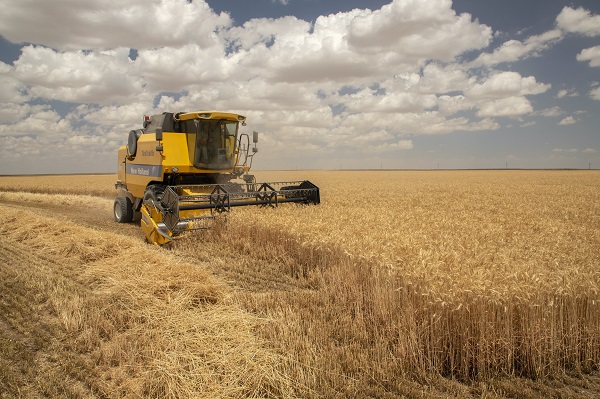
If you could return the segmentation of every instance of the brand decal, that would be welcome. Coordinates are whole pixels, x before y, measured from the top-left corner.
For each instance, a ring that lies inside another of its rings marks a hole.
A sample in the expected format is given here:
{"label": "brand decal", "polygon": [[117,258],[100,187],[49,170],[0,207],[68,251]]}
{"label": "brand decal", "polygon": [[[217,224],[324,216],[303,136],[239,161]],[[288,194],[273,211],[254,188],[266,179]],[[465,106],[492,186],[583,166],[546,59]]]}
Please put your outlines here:
{"label": "brand decal", "polygon": [[142,150],[142,156],[154,156],[155,154],[154,150]]}
{"label": "brand decal", "polygon": [[150,176],[157,177],[161,176],[161,167],[157,165],[147,165],[131,164],[127,164],[126,174],[142,176]]}

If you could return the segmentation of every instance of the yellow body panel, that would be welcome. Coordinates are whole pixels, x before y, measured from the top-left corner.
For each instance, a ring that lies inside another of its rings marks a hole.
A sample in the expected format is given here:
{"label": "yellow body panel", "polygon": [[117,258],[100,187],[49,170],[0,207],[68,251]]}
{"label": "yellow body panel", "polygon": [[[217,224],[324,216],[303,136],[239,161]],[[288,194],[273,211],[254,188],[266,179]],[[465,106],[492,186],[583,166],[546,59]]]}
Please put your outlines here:
{"label": "yellow body panel", "polygon": [[142,217],[140,223],[142,231],[143,231],[148,242],[157,245],[163,245],[172,242],[171,233],[160,230],[157,224],[162,220],[162,215],[157,212],[155,208],[144,205],[142,205],[141,210]]}
{"label": "yellow body panel", "polygon": [[191,161],[193,158],[193,152],[196,136],[195,134],[175,133],[163,133],[163,137],[162,144],[164,149],[163,154],[163,159],[162,163],[163,167],[170,169],[173,167],[177,167],[181,171],[186,168],[193,168],[193,165]]}

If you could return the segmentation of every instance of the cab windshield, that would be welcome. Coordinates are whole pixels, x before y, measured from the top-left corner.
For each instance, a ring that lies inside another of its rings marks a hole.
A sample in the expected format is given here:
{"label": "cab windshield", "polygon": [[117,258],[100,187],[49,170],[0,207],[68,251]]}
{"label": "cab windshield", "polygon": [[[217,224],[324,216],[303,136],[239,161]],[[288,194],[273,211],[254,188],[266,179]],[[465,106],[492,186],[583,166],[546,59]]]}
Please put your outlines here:
{"label": "cab windshield", "polygon": [[230,169],[234,167],[237,141],[238,126],[239,122],[235,121],[229,121],[224,119],[218,120],[211,120],[195,119],[194,122],[196,133],[196,139],[194,163],[195,167],[203,169]]}

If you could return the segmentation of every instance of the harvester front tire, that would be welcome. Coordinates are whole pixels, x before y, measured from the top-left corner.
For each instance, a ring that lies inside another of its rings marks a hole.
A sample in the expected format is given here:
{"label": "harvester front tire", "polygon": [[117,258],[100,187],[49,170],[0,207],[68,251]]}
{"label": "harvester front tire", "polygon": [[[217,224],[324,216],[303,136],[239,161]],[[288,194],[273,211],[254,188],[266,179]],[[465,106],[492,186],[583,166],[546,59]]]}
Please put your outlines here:
{"label": "harvester front tire", "polygon": [[126,197],[117,197],[114,202],[114,220],[118,223],[128,223],[132,222],[133,218],[133,205],[130,199]]}

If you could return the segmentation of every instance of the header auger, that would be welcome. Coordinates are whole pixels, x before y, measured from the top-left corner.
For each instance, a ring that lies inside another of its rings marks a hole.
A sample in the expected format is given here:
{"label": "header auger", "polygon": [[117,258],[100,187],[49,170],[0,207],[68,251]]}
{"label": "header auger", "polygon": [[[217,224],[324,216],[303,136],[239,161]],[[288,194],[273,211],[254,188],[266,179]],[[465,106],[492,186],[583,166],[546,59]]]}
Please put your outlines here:
{"label": "header auger", "polygon": [[[206,223],[234,207],[243,206],[275,207],[282,203],[320,204],[319,188],[308,181],[257,183],[254,176],[249,174],[253,157],[257,151],[258,134],[253,132],[254,147],[250,148],[250,138],[248,134],[238,134],[240,122],[245,127],[246,117],[237,114],[214,111],[201,111],[181,113],[165,113],[144,118],[144,128],[130,131],[127,145],[118,149],[118,180],[116,184],[119,193],[114,203],[114,217],[117,222],[131,222],[135,212],[141,212],[141,226],[148,242],[160,245],[166,244],[179,234],[185,231],[208,227]],[[234,182],[238,178],[243,178],[243,183]]]}

